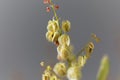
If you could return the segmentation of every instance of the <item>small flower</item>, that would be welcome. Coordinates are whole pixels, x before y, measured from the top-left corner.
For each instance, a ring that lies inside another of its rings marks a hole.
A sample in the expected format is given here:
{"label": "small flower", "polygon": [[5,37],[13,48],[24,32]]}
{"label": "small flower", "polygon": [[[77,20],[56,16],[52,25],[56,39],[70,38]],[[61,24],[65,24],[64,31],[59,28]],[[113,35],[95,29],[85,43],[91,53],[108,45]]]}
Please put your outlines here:
{"label": "small flower", "polygon": [[57,5],[55,5],[55,9],[58,10],[59,8],[59,6]]}
{"label": "small flower", "polygon": [[46,12],[50,12],[50,7],[46,7]]}
{"label": "small flower", "polygon": [[49,80],[51,76],[51,72],[46,69],[44,72],[44,74],[42,76],[42,80]]}
{"label": "small flower", "polygon": [[70,56],[70,52],[66,49],[61,49],[61,53],[58,54],[60,57],[62,61],[66,61],[69,57]]}
{"label": "small flower", "polygon": [[69,47],[70,43],[70,39],[68,35],[66,34],[62,34],[58,39],[59,43],[62,45],[63,44],[67,44]]}
{"label": "small flower", "polygon": [[51,42],[52,42],[52,37],[53,39],[54,33],[52,31],[48,31],[46,34],[46,39]]}
{"label": "small flower", "polygon": [[46,70],[49,71],[53,70],[52,69],[51,66],[47,66]]}
{"label": "small flower", "polygon": [[94,46],[93,42],[89,42],[86,47],[85,49],[87,57],[89,58],[92,52],[93,52]]}
{"label": "small flower", "polygon": [[50,0],[43,0],[43,3],[46,4],[50,4]]}
{"label": "small flower", "polygon": [[101,41],[100,38],[97,37],[96,34],[92,33],[91,36],[96,42],[100,42]]}
{"label": "small flower", "polygon": [[66,20],[67,21],[62,21],[62,29],[65,33],[66,32],[70,31],[71,24],[70,21]]}
{"label": "small flower", "polygon": [[58,40],[58,38],[60,35],[58,23],[58,21],[54,20],[50,20],[48,23],[47,29],[48,31],[46,34],[46,39],[47,37],[48,41],[53,42],[57,42]]}
{"label": "small flower", "polygon": [[84,67],[85,64],[87,60],[87,57],[85,56],[79,56],[78,59],[78,63],[79,67]]}
{"label": "small flower", "polygon": [[59,36],[60,36],[60,33],[59,32],[55,32],[49,31],[46,33],[46,37],[48,41],[52,42],[56,42],[57,41]]}
{"label": "small flower", "polygon": [[49,20],[48,23],[47,30],[49,31],[53,31],[54,32],[59,30],[59,28],[58,21],[54,20]]}
{"label": "small flower", "polygon": [[55,31],[53,36],[52,39],[53,42],[57,42],[60,35],[60,33],[56,31],[56,33]]}
{"label": "small flower", "polygon": [[73,66],[69,68],[68,69],[67,74],[67,78],[70,80],[80,80],[81,76],[81,72],[79,67],[77,66]]}
{"label": "small flower", "polygon": [[49,80],[51,78],[47,75],[43,74],[42,76],[42,80]]}
{"label": "small flower", "polygon": [[60,80],[54,75],[53,74],[50,78],[50,80]]}
{"label": "small flower", "polygon": [[67,46],[66,44],[62,44],[64,45],[59,45],[57,48],[58,55],[58,59],[62,60],[63,61],[69,60],[71,57],[72,51],[71,50],[71,46]]}
{"label": "small flower", "polygon": [[53,70],[58,76],[62,77],[66,75],[67,69],[65,63],[59,62],[60,63],[56,63],[53,69]]}
{"label": "small flower", "polygon": [[42,62],[39,64],[43,67],[44,66],[44,62]]}

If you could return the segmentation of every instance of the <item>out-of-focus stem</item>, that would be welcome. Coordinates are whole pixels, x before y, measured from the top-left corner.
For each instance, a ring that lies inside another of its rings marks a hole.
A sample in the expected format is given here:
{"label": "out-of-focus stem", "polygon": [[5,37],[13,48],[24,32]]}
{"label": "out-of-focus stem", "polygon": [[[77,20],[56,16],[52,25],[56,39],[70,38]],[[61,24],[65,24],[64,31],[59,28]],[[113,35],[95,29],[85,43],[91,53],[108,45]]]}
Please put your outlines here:
{"label": "out-of-focus stem", "polygon": [[82,53],[83,53],[85,48],[83,48],[77,53],[76,57],[82,55]]}
{"label": "out-of-focus stem", "polygon": [[104,55],[106,56],[102,56],[104,57],[102,58],[100,66],[97,77],[97,80],[107,80],[110,68],[110,64],[108,56]]}

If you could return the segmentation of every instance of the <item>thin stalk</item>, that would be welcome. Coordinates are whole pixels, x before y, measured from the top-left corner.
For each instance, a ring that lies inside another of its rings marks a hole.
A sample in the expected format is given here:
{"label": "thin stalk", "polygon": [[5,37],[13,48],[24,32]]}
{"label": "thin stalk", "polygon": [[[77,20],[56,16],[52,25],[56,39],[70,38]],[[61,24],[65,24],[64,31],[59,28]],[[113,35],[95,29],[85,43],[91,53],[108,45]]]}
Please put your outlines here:
{"label": "thin stalk", "polygon": [[54,7],[54,5],[51,6],[55,17],[58,22],[58,17],[56,13],[56,11]]}
{"label": "thin stalk", "polygon": [[52,0],[50,0],[50,4],[54,14],[54,16],[58,22],[58,17],[56,11],[53,3]]}

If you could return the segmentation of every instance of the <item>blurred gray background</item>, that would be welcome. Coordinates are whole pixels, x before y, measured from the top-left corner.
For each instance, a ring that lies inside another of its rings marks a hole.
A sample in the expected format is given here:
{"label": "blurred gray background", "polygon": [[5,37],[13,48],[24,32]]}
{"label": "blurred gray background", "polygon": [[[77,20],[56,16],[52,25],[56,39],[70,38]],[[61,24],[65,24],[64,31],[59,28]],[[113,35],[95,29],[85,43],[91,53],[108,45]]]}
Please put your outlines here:
{"label": "blurred gray background", "polygon": [[[47,41],[45,37],[47,22],[48,20],[52,18],[53,14],[51,12],[46,14],[45,7],[47,7],[43,4],[43,0],[0,0],[0,80],[42,80],[41,77],[42,74],[44,69],[40,67],[39,62],[44,61],[48,64],[52,65],[53,66],[57,61],[56,56],[57,54],[56,47],[52,44],[48,42]],[[85,44],[89,39],[91,33],[95,33],[100,37],[102,41],[100,43],[96,44],[95,45],[95,49],[94,53],[91,58],[87,63],[83,70],[83,80],[95,80],[98,69],[99,68],[100,60],[104,54],[108,54],[110,58],[111,65],[111,69],[110,73],[109,78],[108,80],[120,80],[120,34],[120,0],[53,0],[61,7],[58,11],[58,15],[64,20],[68,19],[70,20],[72,25],[71,30],[69,34],[71,38],[71,42],[73,45],[75,49],[75,53],[79,51]]]}

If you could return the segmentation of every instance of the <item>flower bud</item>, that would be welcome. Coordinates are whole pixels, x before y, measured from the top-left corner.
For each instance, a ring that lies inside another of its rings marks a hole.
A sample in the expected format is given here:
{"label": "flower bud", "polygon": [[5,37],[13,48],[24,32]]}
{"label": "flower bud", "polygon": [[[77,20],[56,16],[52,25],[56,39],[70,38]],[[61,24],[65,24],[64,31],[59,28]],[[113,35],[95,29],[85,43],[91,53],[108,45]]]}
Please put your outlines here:
{"label": "flower bud", "polygon": [[58,78],[54,75],[50,77],[50,80],[58,80]]}
{"label": "flower bud", "polygon": [[70,43],[70,39],[68,35],[66,34],[61,35],[58,39],[58,40],[61,45],[63,44],[67,44],[69,47]]}
{"label": "flower bud", "polygon": [[87,45],[87,47],[85,49],[87,57],[88,59],[90,57],[92,52],[93,52],[94,46],[93,42],[89,42]]}
{"label": "flower bud", "polygon": [[97,34],[92,33],[91,36],[96,42],[100,42],[102,40],[100,38],[95,35]]}
{"label": "flower bud", "polygon": [[87,57],[85,56],[79,56],[78,59],[78,63],[79,67],[84,67],[85,63],[86,63]]}
{"label": "flower bud", "polygon": [[58,76],[62,77],[66,75],[67,69],[65,63],[59,62],[60,63],[56,63],[53,69],[53,70]]}
{"label": "flower bud", "polygon": [[46,34],[46,39],[51,42],[52,42],[52,40],[54,33],[50,31],[49,30]]}
{"label": "flower bud", "polygon": [[52,69],[51,66],[47,66],[46,70],[49,71],[53,70]]}
{"label": "flower bud", "polygon": [[65,33],[66,32],[70,31],[71,26],[70,21],[66,20],[67,21],[62,21],[62,29]]}
{"label": "flower bud", "polygon": [[70,80],[80,80],[81,76],[80,68],[77,66],[73,66],[69,68],[67,72],[67,78]]}
{"label": "flower bud", "polygon": [[47,30],[50,31],[54,31],[52,32],[57,31],[59,30],[58,21],[54,20],[50,20],[48,23]]}
{"label": "flower bud", "polygon": [[51,73],[47,70],[45,70],[43,75],[42,76],[42,80],[49,80],[51,76]]}
{"label": "flower bud", "polygon": [[61,49],[61,53],[59,54],[62,60],[64,61],[68,59],[70,55],[70,54],[69,50],[65,49]]}
{"label": "flower bud", "polygon": [[42,80],[49,80],[50,77],[48,75],[44,75],[43,73],[42,78]]}
{"label": "flower bud", "polygon": [[70,46],[68,46],[64,44],[62,45],[60,45],[57,47],[58,57],[60,60],[65,61],[71,58],[72,54],[71,56],[72,52],[70,50]]}
{"label": "flower bud", "polygon": [[54,42],[58,41],[58,39],[60,35],[60,33],[58,32],[54,32],[54,34],[52,40]]}
{"label": "flower bud", "polygon": [[40,64],[43,68],[44,65],[44,62],[42,62],[44,61],[40,62]]}

